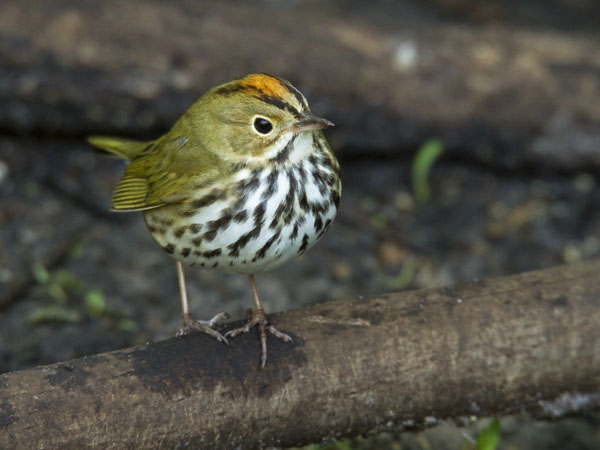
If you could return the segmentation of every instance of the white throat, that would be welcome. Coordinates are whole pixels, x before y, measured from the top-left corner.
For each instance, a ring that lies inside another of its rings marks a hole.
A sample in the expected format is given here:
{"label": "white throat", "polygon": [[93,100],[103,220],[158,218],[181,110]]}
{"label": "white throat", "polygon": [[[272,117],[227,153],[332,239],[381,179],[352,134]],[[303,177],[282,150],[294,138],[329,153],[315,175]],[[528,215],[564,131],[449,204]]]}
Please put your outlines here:
{"label": "white throat", "polygon": [[292,149],[287,160],[290,165],[295,165],[308,158],[310,154],[314,151],[313,132],[302,132],[297,134],[294,140]]}
{"label": "white throat", "polygon": [[273,161],[278,159],[278,156],[281,156],[280,163],[286,165],[296,165],[306,159],[313,151],[313,132],[303,132],[296,134],[289,132],[279,137],[279,138],[268,152],[264,153],[263,158],[268,161],[269,160]]}

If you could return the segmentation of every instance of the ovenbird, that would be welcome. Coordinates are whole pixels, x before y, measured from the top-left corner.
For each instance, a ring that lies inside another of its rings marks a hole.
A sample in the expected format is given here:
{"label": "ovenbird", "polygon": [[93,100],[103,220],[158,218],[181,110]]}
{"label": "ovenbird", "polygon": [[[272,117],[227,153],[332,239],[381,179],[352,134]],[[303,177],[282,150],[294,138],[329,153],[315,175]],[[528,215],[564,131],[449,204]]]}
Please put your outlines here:
{"label": "ovenbird", "polygon": [[[267,356],[267,331],[286,341],[292,341],[290,336],[278,330],[268,322],[257,292],[253,274],[273,269],[305,252],[326,232],[335,217],[341,193],[339,166],[321,129],[333,126],[331,122],[313,115],[304,96],[288,81],[266,74],[253,74],[215,87],[205,93],[179,118],[168,132],[154,141],[145,142],[114,137],[90,137],[88,142],[113,155],[130,161],[113,193],[112,206],[113,211],[142,211],[148,228],[157,243],[176,260],[183,320],[179,335],[196,329],[205,332],[223,342],[258,325],[262,354],[261,363],[264,368]],[[228,315],[222,312],[209,321],[196,321],[190,313],[182,263],[248,275],[254,301],[252,316],[246,326],[228,332],[224,336],[213,328],[215,323]]]}

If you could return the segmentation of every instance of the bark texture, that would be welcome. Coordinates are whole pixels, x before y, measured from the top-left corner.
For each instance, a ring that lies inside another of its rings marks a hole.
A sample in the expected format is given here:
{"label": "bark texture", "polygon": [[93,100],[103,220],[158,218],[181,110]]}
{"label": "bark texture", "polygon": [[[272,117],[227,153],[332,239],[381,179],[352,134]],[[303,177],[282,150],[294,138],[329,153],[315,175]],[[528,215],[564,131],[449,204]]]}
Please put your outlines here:
{"label": "bark texture", "polygon": [[468,421],[470,417],[529,411],[537,416],[552,418],[600,406],[600,260],[452,287],[385,294],[375,298],[331,302],[272,316],[274,324],[294,337],[293,345],[269,339],[270,358],[264,371],[259,369],[259,344],[253,332],[233,340],[229,348],[204,335],[196,334],[0,376],[0,448],[197,448],[201,449],[256,448],[272,445],[287,446],[379,430],[422,428],[449,419]]}

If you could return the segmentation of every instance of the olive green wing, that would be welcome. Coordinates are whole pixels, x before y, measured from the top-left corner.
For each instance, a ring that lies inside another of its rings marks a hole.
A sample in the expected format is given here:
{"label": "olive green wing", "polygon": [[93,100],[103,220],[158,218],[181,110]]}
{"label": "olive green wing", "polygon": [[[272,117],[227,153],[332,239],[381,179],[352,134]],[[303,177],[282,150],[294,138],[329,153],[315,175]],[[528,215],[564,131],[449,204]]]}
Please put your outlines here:
{"label": "olive green wing", "polygon": [[189,198],[197,187],[208,180],[215,171],[216,167],[213,163],[213,155],[197,143],[192,143],[187,137],[183,136],[172,138],[165,136],[155,142],[140,155],[132,160],[126,169],[125,175],[120,181],[113,192],[112,209],[116,211],[135,211],[152,209],[166,205],[181,202]]}
{"label": "olive green wing", "polygon": [[113,191],[111,211],[139,211],[156,208],[165,205],[161,202],[154,202],[148,201],[149,184],[147,179],[143,177],[139,177],[132,174],[126,174],[120,181]]}

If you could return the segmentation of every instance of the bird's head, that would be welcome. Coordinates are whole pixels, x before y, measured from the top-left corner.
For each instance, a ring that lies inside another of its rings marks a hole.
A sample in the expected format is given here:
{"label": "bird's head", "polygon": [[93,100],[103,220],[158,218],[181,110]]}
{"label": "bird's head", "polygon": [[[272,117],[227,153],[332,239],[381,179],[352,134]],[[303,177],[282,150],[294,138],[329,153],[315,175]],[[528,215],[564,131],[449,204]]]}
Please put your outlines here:
{"label": "bird's head", "polygon": [[225,151],[240,155],[264,156],[279,151],[296,135],[333,126],[332,122],[311,114],[306,98],[288,81],[266,74],[252,74],[243,78],[235,80],[213,88],[201,97],[197,103],[192,106],[186,115],[200,130],[202,140],[213,148],[221,148]]}

